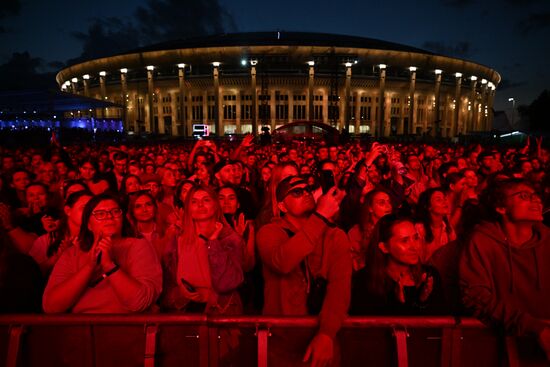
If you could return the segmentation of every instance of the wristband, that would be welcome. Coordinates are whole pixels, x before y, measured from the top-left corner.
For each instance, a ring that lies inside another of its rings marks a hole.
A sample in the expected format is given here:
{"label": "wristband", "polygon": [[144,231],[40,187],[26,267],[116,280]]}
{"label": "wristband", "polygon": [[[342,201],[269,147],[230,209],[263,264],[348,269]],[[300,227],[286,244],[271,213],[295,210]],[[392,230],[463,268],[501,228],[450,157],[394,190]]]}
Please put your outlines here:
{"label": "wristband", "polygon": [[102,278],[104,279],[108,277],[120,269],[120,268],[116,263],[115,266],[113,268],[106,272],[102,274]]}
{"label": "wristband", "polygon": [[89,283],[89,287],[93,288],[99,284],[102,281],[120,269],[120,267],[119,266],[115,264],[115,265],[113,268],[106,272],[101,275],[102,276],[93,281]]}

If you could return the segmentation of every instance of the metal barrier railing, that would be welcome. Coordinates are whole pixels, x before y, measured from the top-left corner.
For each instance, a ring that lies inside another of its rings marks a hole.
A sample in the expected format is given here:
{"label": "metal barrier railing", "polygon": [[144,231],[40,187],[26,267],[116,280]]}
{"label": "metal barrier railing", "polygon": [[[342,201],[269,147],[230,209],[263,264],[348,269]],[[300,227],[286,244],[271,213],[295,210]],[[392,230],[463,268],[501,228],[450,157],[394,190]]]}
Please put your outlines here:
{"label": "metal barrier railing", "polygon": [[[8,315],[0,316],[0,361],[4,360],[6,367],[16,367],[20,365],[53,365],[62,360],[71,366],[71,362],[90,366],[121,366],[117,358],[136,361],[136,355],[141,349],[143,358],[140,364],[149,367],[174,364],[177,358],[201,367],[215,367],[219,365],[220,330],[236,329],[253,331],[247,341],[254,339],[257,357],[253,362],[249,357],[254,354],[252,350],[243,350],[247,358],[246,364],[267,367],[271,331],[295,329],[314,329],[317,325],[317,317],[254,317],[250,316],[234,317],[170,314],[109,315]],[[364,358],[369,347],[376,353],[381,353],[397,359],[386,363],[403,367],[416,364],[424,358],[423,366],[435,365],[449,367],[468,365],[472,359],[479,358],[475,353],[492,351],[496,359],[502,352],[494,346],[501,345],[500,338],[476,319],[469,318],[435,317],[354,317],[345,320],[339,337],[343,355],[348,359],[342,365],[364,365],[364,361],[354,363],[352,358],[354,353]],[[514,342],[506,342],[508,365],[515,366],[517,353]],[[129,340],[119,351],[120,336]],[[433,333],[424,337],[426,329]],[[49,352],[42,357],[32,355]],[[106,358],[104,354],[111,356],[114,360]],[[65,357],[56,354],[69,353]],[[75,342],[79,338],[83,339],[81,343]],[[490,366],[493,362],[483,362]],[[29,334],[26,341],[24,334]]]}

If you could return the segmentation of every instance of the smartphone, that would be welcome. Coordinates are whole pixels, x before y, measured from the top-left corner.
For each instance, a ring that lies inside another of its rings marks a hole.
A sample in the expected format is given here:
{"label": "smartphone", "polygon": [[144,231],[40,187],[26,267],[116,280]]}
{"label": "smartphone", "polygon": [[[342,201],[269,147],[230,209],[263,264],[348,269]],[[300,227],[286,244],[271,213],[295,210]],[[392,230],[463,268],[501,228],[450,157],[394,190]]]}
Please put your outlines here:
{"label": "smartphone", "polygon": [[323,194],[327,193],[330,189],[331,188],[335,186],[335,179],[332,171],[330,170],[322,170],[320,174],[320,181],[322,189]]}
{"label": "smartphone", "polygon": [[187,281],[183,278],[180,279],[181,282],[188,291],[194,293],[196,292],[196,290],[193,285],[192,285]]}

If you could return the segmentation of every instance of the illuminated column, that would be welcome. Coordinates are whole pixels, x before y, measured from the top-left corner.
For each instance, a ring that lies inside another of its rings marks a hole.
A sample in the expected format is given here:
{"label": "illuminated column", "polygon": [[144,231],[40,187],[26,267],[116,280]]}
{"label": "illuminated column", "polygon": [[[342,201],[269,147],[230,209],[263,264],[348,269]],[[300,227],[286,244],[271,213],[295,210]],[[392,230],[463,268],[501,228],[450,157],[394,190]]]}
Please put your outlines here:
{"label": "illuminated column", "polygon": [[220,110],[219,112],[220,104],[220,95],[219,74],[219,70],[220,62],[213,62],[212,64],[214,68],[213,69],[214,94],[215,103],[214,114],[215,112],[214,119],[215,131],[217,136],[222,136],[223,132],[221,127]]}
{"label": "illuminated column", "polygon": [[75,77],[71,79],[71,89],[73,94],[78,94],[78,78]]}
{"label": "illuminated column", "polygon": [[191,121],[187,121],[186,106],[185,99],[186,99],[185,76],[185,64],[181,62],[178,66],[179,95],[179,100],[178,107],[180,112],[179,117],[177,124],[183,127],[183,136],[187,137],[191,136],[192,132]]}
{"label": "illuminated column", "polygon": [[157,109],[157,119],[158,133],[160,134],[164,134],[166,133],[165,129],[164,120],[164,110],[163,95],[164,94],[159,91],[157,91],[156,96],[157,103],[155,108]]}
{"label": "illuminated column", "polygon": [[350,101],[350,94],[352,70],[351,69],[352,63],[350,62],[345,63],[346,69],[345,89],[344,92],[344,101],[343,116],[344,120],[343,122],[347,132],[349,133],[349,127],[351,118],[349,109]]}
{"label": "illuminated column", "polygon": [[488,120],[486,115],[487,103],[488,86],[488,82],[486,79],[482,79],[481,82],[482,86],[481,93],[481,106],[480,115],[481,115],[480,122],[480,126],[481,124],[483,130],[485,131],[489,131]]}
{"label": "illuminated column", "polygon": [[461,126],[459,116],[460,116],[459,112],[460,112],[461,89],[462,75],[460,72],[455,73],[456,81],[455,94],[455,98],[453,120],[451,130],[451,136],[456,136],[461,130]]}
{"label": "illuminated column", "polygon": [[257,126],[258,128],[257,103],[257,99],[256,74],[257,74],[256,70],[257,60],[251,60],[251,86],[252,102],[251,113],[252,133],[255,137],[258,132]]}
{"label": "illuminated column", "polygon": [[445,116],[443,122],[444,120],[445,132],[445,137],[452,137],[452,128],[454,112],[454,109],[451,108],[451,104],[452,104],[454,100],[450,94],[446,93],[446,99],[444,115]]}
{"label": "illuminated column", "polygon": [[85,74],[84,76],[83,74],[83,80],[84,92],[84,96],[86,97],[90,97],[89,92],[89,82],[90,76],[89,74]]}
{"label": "illuminated column", "polygon": [[[123,125],[125,130],[128,131],[129,127],[129,122],[127,118],[128,117],[127,110],[127,72],[128,72],[127,68],[122,68],[121,70],[120,68],[121,87],[121,91],[122,103],[123,107],[122,114]],[[134,127],[134,132],[135,130],[135,125]]]}
{"label": "illuminated column", "polygon": [[315,65],[314,61],[308,61],[307,64],[309,65],[309,69],[308,92],[308,103],[306,111],[306,119],[308,120],[312,120],[314,116],[313,109],[314,111],[314,97],[313,93],[314,81],[314,73],[315,75],[314,66]]}
{"label": "illuminated column", "polygon": [[[106,83],[105,79],[106,75],[106,71],[101,71],[99,72],[100,78],[100,88],[101,100],[104,101],[107,99],[106,94]],[[101,117],[104,118],[105,118],[106,114],[106,109],[104,108],[103,107]]]}
{"label": "illuminated column", "polygon": [[276,93],[275,88],[271,88],[269,92],[270,98],[268,101],[268,105],[270,110],[270,121],[271,131],[274,131],[276,127]]}
{"label": "illuminated column", "polygon": [[149,111],[148,117],[146,125],[145,123],[146,131],[149,132],[158,133],[158,132],[154,125],[153,101],[154,85],[153,74],[154,66],[149,65],[151,66],[147,66],[148,93],[148,113]]}
{"label": "illuminated column", "polygon": [[[181,125],[179,124],[178,115],[178,108],[179,104],[177,96],[178,92],[175,91],[177,90],[172,90],[170,103],[171,117],[172,136],[179,136],[183,135],[183,126],[185,125]],[[178,126],[182,126],[181,130]],[[181,95],[180,98],[181,100]]]}
{"label": "illuminated column", "polygon": [[[357,91],[356,95],[355,104],[355,116],[354,114],[355,122],[354,133],[358,134],[360,133],[361,113],[360,115],[361,103],[362,93]],[[372,130],[371,133],[373,133]]]}
{"label": "illuminated column", "polygon": [[[402,135],[406,133],[405,128],[404,122],[405,114],[404,115],[406,102],[402,95],[398,94],[396,95],[399,96],[399,102],[400,100],[399,107],[399,112],[400,110],[399,119],[399,123],[398,127],[397,132],[398,135]],[[390,118],[390,125],[391,123],[391,116]],[[407,132],[408,130],[408,125],[407,127]],[[391,106],[393,107],[393,103]],[[408,120],[408,116],[407,114],[407,118]]]}
{"label": "illuminated column", "polygon": [[435,99],[433,128],[431,129],[433,130],[432,135],[441,136],[441,125],[440,102],[440,91],[442,74],[442,70],[436,68],[435,73],[435,84],[434,93]]}
{"label": "illuminated column", "polygon": [[240,134],[241,132],[241,97],[242,93],[241,90],[238,90],[236,96],[236,107],[235,105],[236,111],[236,133]]}
{"label": "illuminated column", "polygon": [[386,64],[380,64],[379,67],[380,71],[379,90],[379,98],[378,119],[377,123],[378,127],[376,130],[378,134],[377,133],[377,137],[382,137],[386,135],[385,126],[385,91],[386,69]]}
{"label": "illuminated column", "polygon": [[293,90],[287,90],[286,94],[288,95],[288,116],[287,123],[290,122],[292,122],[294,119],[294,108],[293,110],[294,102],[294,95],[292,91]]}
{"label": "illuminated column", "polygon": [[415,120],[416,115],[415,92],[416,76],[416,72],[417,68],[413,66],[409,67],[410,75],[409,98],[409,112],[408,121],[409,119],[408,130],[404,132],[406,135],[415,132],[416,121]]}
{"label": "illuminated column", "polygon": [[323,117],[323,123],[328,124],[329,124],[328,117],[329,116],[328,111],[329,99],[328,101],[329,93],[331,93],[325,90],[327,89],[324,89],[322,93],[323,97],[322,103]]}
{"label": "illuminated column", "polygon": [[477,78],[476,76],[472,76],[470,77],[471,83],[471,87],[470,106],[470,110],[468,111],[469,117],[469,122],[468,131],[477,131],[478,127],[476,123],[476,115],[477,117],[476,110],[476,94]]}
{"label": "illuminated column", "polygon": [[491,82],[489,82],[488,85],[489,89],[488,92],[487,113],[487,130],[490,130],[489,131],[493,129],[493,121],[494,117],[493,110],[494,99],[496,86]]}
{"label": "illuminated column", "polygon": [[203,98],[202,102],[203,106],[203,116],[202,123],[205,124],[209,124],[210,121],[208,113],[209,109],[208,93],[207,90],[204,90],[203,93]]}

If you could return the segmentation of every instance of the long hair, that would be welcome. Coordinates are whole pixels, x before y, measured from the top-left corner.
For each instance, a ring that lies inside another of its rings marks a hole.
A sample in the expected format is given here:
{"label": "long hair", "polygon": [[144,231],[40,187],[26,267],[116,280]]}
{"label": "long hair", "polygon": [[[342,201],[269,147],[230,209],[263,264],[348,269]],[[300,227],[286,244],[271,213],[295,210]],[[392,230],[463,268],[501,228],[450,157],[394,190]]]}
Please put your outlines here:
{"label": "long hair", "polygon": [[[360,211],[360,221],[359,221],[362,233],[368,232],[372,232],[375,225],[373,215],[374,214],[370,211],[374,204],[374,199],[377,194],[382,193],[386,194],[391,198],[390,194],[384,189],[378,188],[368,192],[365,196],[364,202],[361,206]],[[393,204],[392,207],[393,210]]]}
{"label": "long hair", "polygon": [[136,201],[140,198],[144,196],[148,197],[152,201],[155,212],[154,215],[154,219],[153,219],[156,224],[157,231],[164,233],[164,226],[158,215],[158,205],[153,196],[147,191],[139,191],[134,194],[130,196],[128,207],[128,212],[127,216],[131,225],[132,225],[134,230],[137,235],[138,229],[138,223],[135,217],[134,213]]}
{"label": "long hair", "polygon": [[178,208],[182,208],[184,207],[184,203],[181,199],[181,193],[184,186],[184,185],[189,184],[193,187],[197,186],[197,185],[194,181],[185,179],[187,180],[182,180],[177,184],[173,198],[173,201],[174,207]]}
{"label": "long hair", "polygon": [[[369,294],[381,299],[387,298],[387,291],[385,286],[386,272],[386,267],[388,255],[382,252],[379,247],[379,243],[388,243],[392,236],[394,227],[402,223],[407,222],[413,223],[412,218],[400,216],[394,214],[390,214],[381,218],[378,222],[376,226],[372,237],[367,248],[366,256],[366,264],[365,268],[368,274],[366,287]],[[419,264],[412,269],[413,277],[420,273],[420,261]]]}
{"label": "long hair", "polygon": [[94,175],[91,180],[92,182],[96,183],[99,179],[100,170],[99,169],[99,164],[97,160],[93,158],[89,157],[86,157],[79,161],[78,166],[78,173],[80,177],[80,168],[86,163],[88,163],[92,165],[95,171]]}
{"label": "long hair", "polygon": [[92,198],[86,205],[83,211],[82,217],[82,221],[79,233],[80,247],[82,251],[87,252],[90,250],[94,242],[94,235],[88,228],[88,224],[92,213],[99,204],[104,201],[114,201],[123,210],[122,219],[122,224],[121,237],[135,237],[135,233],[126,216],[126,209],[122,204],[120,200],[117,196],[107,193],[103,193]]}
{"label": "long hair", "polygon": [[374,223],[374,218],[371,209],[374,203],[375,196],[379,193],[384,193],[389,196],[388,192],[384,189],[375,189],[366,194],[364,202],[361,206],[359,214],[360,217],[359,222],[359,226],[362,234],[361,239],[361,244],[363,248],[368,248],[369,244],[374,232],[376,223]]}
{"label": "long hair", "polygon": [[[416,209],[416,220],[421,223],[424,228],[425,234],[425,242],[429,243],[434,240],[434,236],[433,232],[431,228],[432,220],[430,213],[431,203],[431,199],[434,194],[438,192],[442,193],[445,197],[445,193],[442,188],[437,187],[435,188],[431,188],[421,193],[419,197]],[[443,220],[445,224],[447,234],[452,234],[452,229],[448,217],[444,215]]]}
{"label": "long hair", "polygon": [[128,174],[124,176],[121,182],[121,187],[119,193],[122,195],[127,195],[131,194],[127,192],[126,183],[130,178],[134,178],[138,180],[140,187],[141,185],[141,180],[139,177],[139,176],[132,174]]}
{"label": "long hair", "polygon": [[[47,257],[51,257],[57,252],[62,241],[67,233],[69,229],[68,222],[68,217],[63,210],[63,212],[58,228],[54,231],[48,234],[50,236],[49,240],[49,244],[47,250]],[[93,194],[89,190],[85,189],[86,190],[78,191],[73,193],[68,196],[65,202],[64,207],[68,207],[73,208],[76,203],[83,197],[86,196],[93,197]]]}
{"label": "long hair", "polygon": [[216,192],[212,188],[205,186],[194,186],[188,193],[184,204],[183,227],[184,229],[180,239],[183,246],[193,246],[199,235],[196,231],[194,221],[190,212],[191,202],[194,194],[199,191],[203,191],[206,192],[213,202],[215,207],[214,220],[221,223],[225,226],[228,225],[223,214]]}

